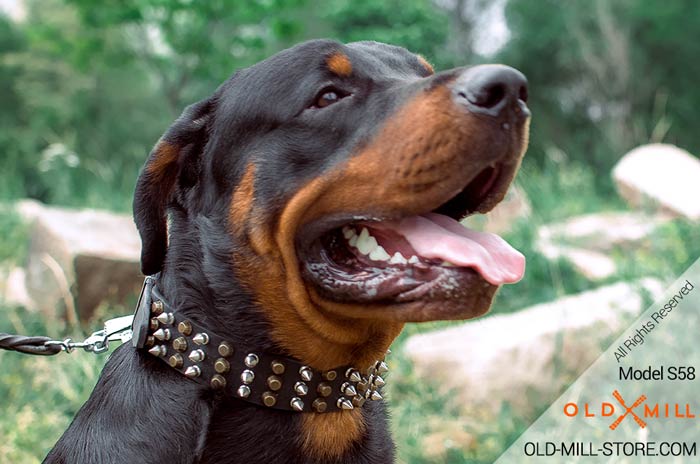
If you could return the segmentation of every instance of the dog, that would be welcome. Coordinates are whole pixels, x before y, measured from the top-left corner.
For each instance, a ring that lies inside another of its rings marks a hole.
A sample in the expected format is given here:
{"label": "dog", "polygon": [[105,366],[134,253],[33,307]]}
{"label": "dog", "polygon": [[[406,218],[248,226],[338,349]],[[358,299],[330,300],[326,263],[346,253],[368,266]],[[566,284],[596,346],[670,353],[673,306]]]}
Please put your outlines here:
{"label": "dog", "polygon": [[94,390],[44,463],[391,463],[395,457],[381,392],[386,372],[385,353],[406,322],[465,319],[485,314],[499,285],[518,281],[524,273],[524,257],[498,236],[467,229],[457,221],[470,214],[485,213],[502,200],[519,167],[528,139],[527,79],[517,70],[500,64],[462,67],[436,73],[425,59],[400,47],[369,41],[343,44],[330,40],[312,40],[283,51],[251,67],[237,71],[208,98],[187,107],[152,150],[139,177],[134,196],[134,216],[142,241],[142,270],[148,279],[134,324],[134,345],[124,344],[111,355]]}

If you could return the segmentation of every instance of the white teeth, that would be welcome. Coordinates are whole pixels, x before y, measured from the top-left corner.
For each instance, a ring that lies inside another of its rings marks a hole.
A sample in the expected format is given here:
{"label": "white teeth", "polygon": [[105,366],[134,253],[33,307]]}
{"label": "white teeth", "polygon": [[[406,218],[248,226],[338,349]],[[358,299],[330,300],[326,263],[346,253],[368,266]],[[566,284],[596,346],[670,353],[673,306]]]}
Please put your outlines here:
{"label": "white teeth", "polygon": [[342,228],[342,232],[345,239],[350,240],[356,233],[354,229],[349,227],[350,226],[346,226]]}
{"label": "white teeth", "polygon": [[420,262],[418,257],[415,255],[414,255],[410,257],[408,261],[409,264],[417,264]]}
{"label": "white teeth", "polygon": [[389,260],[390,264],[407,264],[407,261],[405,257],[399,252],[395,252],[391,259]]}
{"label": "white teeth", "polygon": [[367,228],[363,228],[358,238],[356,246],[362,254],[367,255],[378,246],[378,244],[375,238],[369,234]]}
{"label": "white teeth", "polygon": [[378,246],[370,252],[369,257],[371,260],[378,261],[386,261],[390,259],[390,256],[382,246]]}
{"label": "white teeth", "polygon": [[445,267],[454,267],[456,266],[452,263],[446,261],[442,261],[441,265]]}
{"label": "white teeth", "polygon": [[355,232],[348,240],[349,244],[352,246],[357,246],[358,236]]}

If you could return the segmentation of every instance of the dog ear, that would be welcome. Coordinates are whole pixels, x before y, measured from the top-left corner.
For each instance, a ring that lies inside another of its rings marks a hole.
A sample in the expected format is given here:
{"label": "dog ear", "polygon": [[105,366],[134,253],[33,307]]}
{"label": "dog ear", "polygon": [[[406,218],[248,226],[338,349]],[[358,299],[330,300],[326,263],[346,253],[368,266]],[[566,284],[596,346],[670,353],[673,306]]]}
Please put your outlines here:
{"label": "dog ear", "polygon": [[161,270],[167,250],[167,208],[173,197],[176,184],[184,182],[193,185],[193,166],[198,165],[200,156],[208,139],[208,128],[214,104],[212,99],[207,99],[187,107],[180,116],[164,134],[150,153],[137,181],[133,203],[134,219],[142,241],[141,266],[144,275],[153,275]]}

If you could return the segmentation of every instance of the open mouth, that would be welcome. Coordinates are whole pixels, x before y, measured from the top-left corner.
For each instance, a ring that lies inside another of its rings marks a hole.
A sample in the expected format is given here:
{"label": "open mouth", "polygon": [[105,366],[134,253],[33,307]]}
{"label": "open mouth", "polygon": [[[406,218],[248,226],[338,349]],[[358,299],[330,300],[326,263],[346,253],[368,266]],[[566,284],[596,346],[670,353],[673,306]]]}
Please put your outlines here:
{"label": "open mouth", "polygon": [[410,302],[420,300],[444,301],[458,299],[478,288],[482,290],[519,281],[524,274],[525,257],[497,235],[468,229],[459,221],[471,214],[488,212],[503,198],[512,177],[507,171],[515,168],[497,164],[484,168],[459,192],[435,208],[417,215],[401,216],[337,218],[311,233],[306,233],[307,241],[300,243],[300,256],[305,277],[313,282],[323,297],[342,302],[379,303]]}

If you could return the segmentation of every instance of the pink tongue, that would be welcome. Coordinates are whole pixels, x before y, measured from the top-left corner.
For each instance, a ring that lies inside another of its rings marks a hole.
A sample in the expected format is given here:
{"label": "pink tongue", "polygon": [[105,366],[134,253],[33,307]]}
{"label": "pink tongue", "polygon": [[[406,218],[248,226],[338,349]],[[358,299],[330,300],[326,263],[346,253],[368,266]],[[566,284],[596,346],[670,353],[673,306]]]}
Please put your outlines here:
{"label": "pink tongue", "polygon": [[390,229],[403,236],[420,257],[431,259],[439,259],[461,267],[470,267],[476,269],[485,280],[494,285],[518,282],[523,277],[525,266],[525,257],[497,235],[468,229],[457,221],[447,216],[434,213],[429,213],[421,216],[414,216],[395,221],[390,221],[372,224],[376,227]]}

